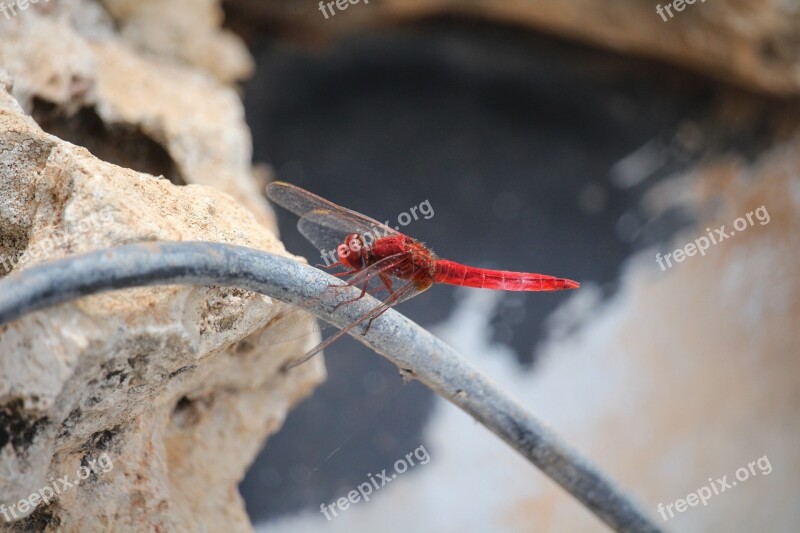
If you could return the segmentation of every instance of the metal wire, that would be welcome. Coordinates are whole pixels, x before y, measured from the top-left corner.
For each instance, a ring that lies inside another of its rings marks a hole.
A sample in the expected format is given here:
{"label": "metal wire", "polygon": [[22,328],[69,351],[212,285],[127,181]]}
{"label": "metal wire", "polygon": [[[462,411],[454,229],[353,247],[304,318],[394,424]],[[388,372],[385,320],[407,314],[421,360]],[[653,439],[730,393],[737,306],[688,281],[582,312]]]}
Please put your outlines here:
{"label": "metal wire", "polygon": [[[355,288],[326,292],[328,285],[339,281],[321,271],[287,258],[244,247],[204,242],[129,244],[128,245],[35,266],[0,280],[0,325],[13,321],[24,314],[90,294],[133,287],[174,284],[213,285],[248,289],[307,309],[321,319],[342,328],[376,305],[377,301],[368,297],[334,309],[337,301],[353,298],[361,292]],[[613,482],[590,462],[568,446],[449,346],[393,309],[374,321],[365,337],[357,327],[351,335],[398,366],[405,376],[415,378],[472,416],[511,446],[581,502],[611,528],[621,532],[653,532],[662,531]]]}

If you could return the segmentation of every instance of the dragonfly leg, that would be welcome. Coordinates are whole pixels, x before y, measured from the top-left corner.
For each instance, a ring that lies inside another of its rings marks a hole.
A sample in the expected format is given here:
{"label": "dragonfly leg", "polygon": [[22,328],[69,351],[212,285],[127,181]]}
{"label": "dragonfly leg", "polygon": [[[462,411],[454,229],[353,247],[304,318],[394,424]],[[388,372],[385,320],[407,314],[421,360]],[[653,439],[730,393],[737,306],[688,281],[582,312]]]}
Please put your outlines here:
{"label": "dragonfly leg", "polygon": [[[337,304],[336,308],[346,303],[350,303],[363,298],[368,291],[368,286],[371,279],[377,274],[384,276],[380,272],[367,270],[366,273],[361,275],[363,279],[364,283],[361,294],[357,297]],[[355,286],[361,282],[361,279],[355,279],[343,285],[329,285],[329,288],[345,288]],[[337,274],[342,275],[356,274],[357,278],[359,274],[364,272],[363,268],[362,270],[349,271]]]}
{"label": "dragonfly leg", "polygon": [[392,302],[396,302],[397,298],[392,283],[391,278],[384,273],[380,273],[379,275],[384,285],[390,293],[390,297],[392,298]]}
{"label": "dragonfly leg", "polygon": [[[343,272],[336,273],[330,274],[335,277],[340,277],[350,275],[354,272],[350,271],[345,271]],[[329,285],[332,286],[342,286],[340,285]]]}
{"label": "dragonfly leg", "polygon": [[370,328],[373,321],[384,313],[389,310],[390,307],[386,307],[386,308],[382,310],[377,314],[369,319],[365,328],[362,334],[362,335],[366,335],[368,332]]}
{"label": "dragonfly leg", "polygon": [[[391,280],[386,274],[382,273],[381,272],[380,277],[384,285],[390,293],[390,298],[392,303],[397,302],[398,298],[393,288]],[[365,328],[363,332],[363,336],[367,334],[371,326],[372,322],[386,311],[388,310],[388,307],[375,316],[369,319]]]}
{"label": "dragonfly leg", "polygon": [[[347,270],[347,271],[331,274],[332,276],[337,277],[341,277],[356,274],[360,272],[359,270]],[[327,288],[344,288],[353,286],[349,283],[343,285],[333,284],[329,284]]]}
{"label": "dragonfly leg", "polygon": [[338,303],[334,308],[334,310],[338,309],[342,305],[356,301],[364,297],[367,292],[369,281],[369,276],[365,281],[361,293],[358,297]]}

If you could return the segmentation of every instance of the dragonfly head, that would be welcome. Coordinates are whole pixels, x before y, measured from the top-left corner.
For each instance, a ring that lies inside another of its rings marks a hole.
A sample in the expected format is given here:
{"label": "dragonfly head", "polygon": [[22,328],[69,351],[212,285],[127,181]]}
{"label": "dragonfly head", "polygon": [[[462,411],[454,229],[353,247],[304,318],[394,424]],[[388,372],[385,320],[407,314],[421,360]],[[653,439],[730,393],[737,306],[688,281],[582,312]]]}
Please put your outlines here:
{"label": "dragonfly head", "polygon": [[353,233],[347,236],[344,242],[337,247],[337,252],[340,262],[348,268],[360,270],[365,267],[365,244],[363,239],[359,234]]}

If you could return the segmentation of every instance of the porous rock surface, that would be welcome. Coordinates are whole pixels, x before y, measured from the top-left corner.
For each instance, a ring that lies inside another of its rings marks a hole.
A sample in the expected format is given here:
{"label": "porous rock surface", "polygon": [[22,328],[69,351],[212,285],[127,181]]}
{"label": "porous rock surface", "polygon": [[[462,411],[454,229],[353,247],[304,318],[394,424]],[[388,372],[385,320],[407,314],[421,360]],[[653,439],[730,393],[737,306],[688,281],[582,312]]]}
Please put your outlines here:
{"label": "porous rock surface", "polygon": [[[0,69],[6,70],[14,79],[13,93],[23,107],[50,133],[87,148],[100,158],[137,170],[165,176],[175,183],[210,185],[232,196],[250,210],[265,225],[273,222],[251,166],[252,141],[244,120],[243,105],[235,89],[222,83],[210,73],[186,62],[177,61],[177,50],[165,57],[139,50],[116,34],[115,26],[123,23],[108,14],[101,5],[85,0],[64,0],[57,3],[37,4],[0,25]],[[225,56],[224,49],[211,40],[204,50],[207,56]],[[184,15],[191,18],[196,10],[186,9]],[[197,33],[204,27],[198,23]]]}
{"label": "porous rock surface", "polygon": [[[215,287],[170,286],[126,290],[97,295],[33,313],[0,328],[0,514],[0,531],[247,531],[252,530],[236,487],[267,436],[279,429],[289,409],[325,378],[320,357],[286,374],[278,369],[315,339],[306,338],[270,346],[255,341],[276,322],[308,319],[284,304],[247,291]],[[45,261],[116,245],[151,240],[202,240],[244,245],[287,256],[277,238],[271,213],[252,177],[249,133],[244,123],[242,106],[235,91],[218,80],[233,76],[144,52],[118,38],[114,24],[100,3],[67,0],[34,5],[11,20],[0,20],[0,277]],[[81,477],[102,458],[106,468]],[[32,510],[18,503],[25,498],[34,503]],[[76,486],[57,485],[63,477]],[[46,487],[63,489],[52,497]]]}
{"label": "porous rock surface", "polygon": [[241,40],[229,31],[222,29],[223,13],[218,0],[102,0],[102,4],[120,27],[120,35],[127,42],[132,44],[138,49],[200,67],[222,81],[229,82],[242,79],[253,71],[253,61]]}

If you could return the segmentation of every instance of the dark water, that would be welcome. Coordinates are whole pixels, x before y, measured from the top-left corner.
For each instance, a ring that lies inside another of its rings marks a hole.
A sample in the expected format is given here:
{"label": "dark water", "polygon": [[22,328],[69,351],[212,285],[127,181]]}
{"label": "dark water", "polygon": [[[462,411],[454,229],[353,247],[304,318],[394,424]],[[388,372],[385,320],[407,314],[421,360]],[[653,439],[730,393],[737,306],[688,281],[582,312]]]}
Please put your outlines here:
{"label": "dark water", "polygon": [[[349,39],[321,52],[279,42],[263,41],[254,46],[259,72],[246,87],[247,116],[255,139],[255,161],[273,164],[278,178],[298,184],[333,201],[381,220],[391,220],[428,199],[435,216],[412,222],[403,230],[429,244],[440,256],[480,266],[547,273],[595,283],[611,292],[623,261],[635,250],[660,241],[686,220],[679,212],[650,222],[638,210],[640,195],[649,185],[730,140],[721,140],[709,127],[708,111],[716,92],[708,81],[667,67],[604,53],[507,28],[439,19],[414,28],[386,30]],[[261,521],[308,506],[317,509],[422,443],[421,434],[434,399],[418,384],[404,385],[393,366],[348,338],[326,352],[330,379],[290,415],[283,430],[271,438],[241,486],[252,520]],[[521,365],[535,364],[534,348],[542,338],[543,320],[564,298],[563,294],[508,295],[494,321],[498,338],[516,349]],[[437,286],[399,308],[424,326],[446,319],[455,301],[452,288]],[[614,163],[648,143],[657,163],[644,182],[627,189],[612,185]],[[297,233],[295,216],[280,212],[281,232],[288,249],[318,262],[319,254]],[[694,131],[695,142],[676,142],[676,136],[685,140]]]}

